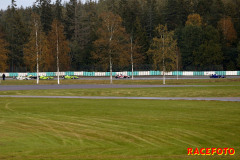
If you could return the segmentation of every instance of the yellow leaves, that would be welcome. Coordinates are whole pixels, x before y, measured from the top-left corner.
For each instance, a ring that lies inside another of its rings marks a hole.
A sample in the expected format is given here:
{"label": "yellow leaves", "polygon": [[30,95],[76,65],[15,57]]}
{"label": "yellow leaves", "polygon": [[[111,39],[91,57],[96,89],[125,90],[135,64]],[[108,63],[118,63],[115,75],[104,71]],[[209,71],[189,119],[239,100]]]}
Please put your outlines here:
{"label": "yellow leaves", "polygon": [[56,68],[56,64],[57,50],[57,40],[58,42],[58,48],[59,56],[60,70],[64,71],[69,70],[70,66],[70,58],[69,53],[70,51],[69,44],[64,34],[64,28],[62,24],[59,21],[55,20],[54,20],[52,24],[52,29],[49,34],[48,37],[50,50],[49,54],[50,58],[49,63],[52,64],[52,69]]}
{"label": "yellow leaves", "polygon": [[222,18],[218,23],[218,29],[221,31],[223,35],[225,40],[226,40],[228,45],[229,45],[236,41],[237,39],[237,34],[232,21],[231,17],[225,17],[227,18]]}
{"label": "yellow leaves", "polygon": [[3,36],[1,32],[0,33],[0,72],[4,72],[6,70],[7,66],[7,59],[8,59],[7,55],[9,52],[7,48],[8,47],[8,43],[3,39]]}
{"label": "yellow leaves", "polygon": [[202,19],[200,15],[198,14],[191,14],[188,16],[188,20],[186,21],[186,25],[201,26],[202,24]]}
{"label": "yellow leaves", "polygon": [[[58,37],[59,45],[59,57],[61,70],[68,70],[70,66],[70,60],[69,56],[70,48],[67,46],[69,45],[64,35],[64,29],[62,25],[58,22],[55,20],[52,25],[52,29],[49,33],[48,35],[45,35],[40,28],[40,19],[38,15],[34,14],[32,16],[32,23],[33,21],[32,29],[29,42],[25,45],[24,50],[24,61],[27,67],[30,71],[36,71],[37,57],[37,53],[39,56],[39,65],[40,71],[56,71],[56,41]],[[56,25],[58,25],[58,33],[55,31]]]}
{"label": "yellow leaves", "polygon": [[166,70],[173,70],[176,68],[177,44],[176,40],[173,39],[174,32],[171,32],[167,31],[167,27],[162,25],[160,25],[156,27],[156,37],[153,38],[153,41],[148,52],[149,55],[152,56],[153,64],[154,68],[157,69],[163,69],[165,66]]}
{"label": "yellow leaves", "polygon": [[130,51],[129,36],[125,31],[124,27],[122,25],[122,20],[120,16],[119,15],[115,15],[111,12],[105,12],[100,15],[101,22],[101,26],[99,28],[97,32],[99,37],[94,43],[95,51],[91,53],[94,60],[95,60],[98,65],[102,65],[102,66],[106,71],[108,67],[108,66],[110,59],[112,60],[114,64],[118,66],[123,67],[130,64],[129,62],[130,60]]}

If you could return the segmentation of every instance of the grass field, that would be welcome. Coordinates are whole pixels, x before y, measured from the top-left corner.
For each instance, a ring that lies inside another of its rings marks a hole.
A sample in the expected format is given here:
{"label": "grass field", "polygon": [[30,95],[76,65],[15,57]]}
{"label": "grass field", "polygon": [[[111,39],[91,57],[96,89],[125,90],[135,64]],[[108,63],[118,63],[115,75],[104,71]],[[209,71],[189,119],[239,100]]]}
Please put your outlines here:
{"label": "grass field", "polygon": [[91,100],[69,99],[42,99],[20,98],[0,98],[0,159],[23,160],[57,160],[102,159],[106,160],[115,159],[138,159],[142,159],[146,160],[155,159],[177,159],[181,160],[186,159],[206,159],[206,156],[187,156],[187,148],[202,147],[233,147],[237,153],[233,156],[208,156],[207,159],[239,159],[240,145],[240,103],[236,102],[194,101],[163,101],[141,100]]}
{"label": "grass field", "polygon": [[[172,79],[168,79],[166,80],[166,84],[171,85],[240,85],[240,78],[229,78],[225,79],[178,79],[180,80]],[[129,79],[117,80],[113,79],[113,84],[125,84],[152,85],[162,85],[164,81],[160,80],[133,80]],[[93,78],[92,80],[85,80],[81,79],[77,80],[60,80],[60,83],[63,84],[108,84],[111,82],[108,80],[97,80]],[[17,80],[7,80],[5,81],[1,81],[1,85],[34,85],[36,84],[36,80],[21,80],[23,81]],[[40,80],[39,84],[44,84],[42,85],[49,84],[57,84],[57,80]]]}

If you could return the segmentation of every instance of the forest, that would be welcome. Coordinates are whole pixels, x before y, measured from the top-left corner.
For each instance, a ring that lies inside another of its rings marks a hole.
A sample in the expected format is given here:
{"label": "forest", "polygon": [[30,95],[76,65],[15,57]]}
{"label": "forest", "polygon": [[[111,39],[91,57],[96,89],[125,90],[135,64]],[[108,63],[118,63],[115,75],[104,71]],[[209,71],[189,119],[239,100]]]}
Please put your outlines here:
{"label": "forest", "polygon": [[38,0],[31,6],[25,8],[16,5],[16,0],[11,0],[11,4],[5,9],[0,11],[0,72],[36,72],[37,68],[42,72],[56,72],[59,65],[60,71],[101,71],[105,72],[110,70],[117,71],[129,71],[133,69],[138,71],[161,70],[203,71],[216,70],[240,70],[240,0],[106,0],[90,1],[72,0],[63,3],[62,0]]}

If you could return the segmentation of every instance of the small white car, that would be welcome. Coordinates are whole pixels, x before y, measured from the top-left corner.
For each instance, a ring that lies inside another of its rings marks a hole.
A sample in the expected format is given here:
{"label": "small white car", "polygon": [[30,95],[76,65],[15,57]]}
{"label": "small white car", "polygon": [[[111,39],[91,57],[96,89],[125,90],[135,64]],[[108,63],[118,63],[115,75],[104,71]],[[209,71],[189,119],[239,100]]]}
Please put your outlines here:
{"label": "small white car", "polygon": [[18,80],[30,80],[32,78],[24,76],[23,76],[19,76],[15,78]]}

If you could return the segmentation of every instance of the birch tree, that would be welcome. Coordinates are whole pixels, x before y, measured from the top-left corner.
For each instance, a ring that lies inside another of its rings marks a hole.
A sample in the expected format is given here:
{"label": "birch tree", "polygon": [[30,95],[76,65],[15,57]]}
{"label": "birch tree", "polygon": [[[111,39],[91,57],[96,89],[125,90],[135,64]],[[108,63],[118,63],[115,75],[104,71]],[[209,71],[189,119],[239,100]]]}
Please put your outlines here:
{"label": "birch tree", "polygon": [[174,33],[167,30],[167,26],[159,25],[158,25],[155,30],[156,34],[156,37],[154,37],[152,43],[148,52],[152,57],[153,63],[154,68],[157,70],[157,69],[161,69],[163,72],[163,84],[165,84],[165,73],[166,69],[167,71],[176,69],[177,55],[177,44],[176,40],[173,39]]}
{"label": "birch tree", "polygon": [[50,47],[50,53],[53,57],[55,60],[56,67],[58,79],[58,84],[60,84],[59,78],[59,74],[60,70],[64,71],[65,70],[69,70],[70,66],[70,60],[69,53],[70,51],[69,44],[64,34],[64,28],[62,24],[59,21],[55,20],[54,20],[52,24],[52,29],[50,32],[48,36]]}
{"label": "birch tree", "polygon": [[[39,70],[39,61],[41,54],[41,46],[44,46],[39,43],[43,42],[41,40],[43,37],[42,33],[41,28],[40,16],[35,13],[33,13],[31,17],[32,17],[32,24],[30,37],[29,41],[24,47],[24,62],[29,70],[32,72],[34,71],[37,71],[37,85],[39,82],[38,76]],[[36,70],[35,69],[36,67]]]}
{"label": "birch tree", "polygon": [[95,50],[92,54],[93,58],[96,62],[96,63],[101,64],[104,69],[108,68],[109,65],[110,71],[110,83],[112,83],[112,74],[113,62],[120,67],[122,67],[128,65],[129,63],[130,58],[128,52],[129,54],[129,37],[125,30],[122,26],[122,20],[120,16],[119,15],[115,15],[111,12],[104,12],[106,13],[102,13],[100,17],[101,21],[101,26],[98,30],[98,37],[99,37],[94,43]]}

